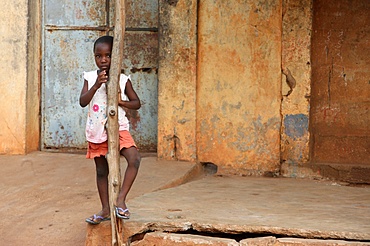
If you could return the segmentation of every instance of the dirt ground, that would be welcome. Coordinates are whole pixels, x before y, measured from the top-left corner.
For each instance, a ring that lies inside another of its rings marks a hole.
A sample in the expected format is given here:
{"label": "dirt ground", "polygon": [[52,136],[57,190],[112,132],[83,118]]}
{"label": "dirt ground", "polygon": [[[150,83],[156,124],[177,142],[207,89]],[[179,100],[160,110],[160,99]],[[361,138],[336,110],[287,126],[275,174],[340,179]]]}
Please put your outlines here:
{"label": "dirt ground", "polygon": [[[95,168],[93,160],[85,159],[84,154],[62,154],[43,152],[35,152],[25,156],[0,156],[0,165],[1,169],[0,186],[1,203],[0,214],[2,219],[0,230],[1,240],[0,245],[10,245],[14,246],[21,245],[85,245],[86,225],[85,219],[100,210],[100,204],[95,182]],[[171,169],[159,167],[154,170],[148,167],[152,165],[162,165],[155,162],[156,158],[151,154],[142,154],[142,162],[138,176],[129,195],[129,200],[144,193],[157,189],[166,184],[168,180],[158,177],[163,177],[161,170],[165,169],[170,178],[176,177],[177,173],[182,174],[188,169],[190,164],[175,166]],[[125,160],[121,158],[122,169],[125,167]]]}
{"label": "dirt ground", "polygon": [[92,213],[99,210],[98,198],[94,181],[95,169],[92,161],[84,159],[82,155],[74,155],[60,154],[56,162],[55,156],[44,153],[41,161],[36,161],[32,156],[16,157],[1,157],[1,169],[0,190],[3,203],[0,209],[2,220],[0,231],[3,245],[84,245],[86,223],[83,219]]}

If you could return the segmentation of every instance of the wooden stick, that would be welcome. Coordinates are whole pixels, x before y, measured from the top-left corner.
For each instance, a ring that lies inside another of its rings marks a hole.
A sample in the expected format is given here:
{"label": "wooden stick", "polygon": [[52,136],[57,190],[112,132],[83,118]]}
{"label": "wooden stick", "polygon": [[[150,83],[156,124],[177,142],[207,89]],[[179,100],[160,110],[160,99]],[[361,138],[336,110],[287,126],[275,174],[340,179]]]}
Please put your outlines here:
{"label": "wooden stick", "polygon": [[107,102],[108,124],[107,130],[108,136],[108,148],[107,159],[109,167],[109,183],[108,181],[110,211],[111,217],[112,241],[112,245],[119,246],[123,245],[122,220],[116,217],[115,210],[115,206],[118,195],[120,191],[121,185],[120,155],[119,150],[119,136],[118,113],[118,94],[119,82],[121,71],[121,66],[123,57],[125,26],[125,0],[115,0],[115,13],[114,40],[112,50],[112,57],[109,75],[109,81],[107,85],[107,92],[108,98]]}

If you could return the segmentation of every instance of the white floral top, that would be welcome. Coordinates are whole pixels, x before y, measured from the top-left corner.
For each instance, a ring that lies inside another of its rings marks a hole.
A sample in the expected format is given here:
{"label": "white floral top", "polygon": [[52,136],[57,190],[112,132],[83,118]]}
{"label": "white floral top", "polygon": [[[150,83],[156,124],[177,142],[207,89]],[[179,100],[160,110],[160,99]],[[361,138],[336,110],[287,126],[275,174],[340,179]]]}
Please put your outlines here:
{"label": "white floral top", "polygon": [[[96,92],[94,96],[90,102],[88,108],[88,113],[86,125],[86,137],[87,141],[94,143],[101,143],[107,141],[107,133],[105,127],[107,120],[107,98],[106,85],[102,83],[102,85]],[[125,110],[118,106],[118,115],[119,131],[125,130],[129,130],[129,122],[126,116]],[[92,71],[83,73],[83,77],[88,83],[88,89],[90,89],[95,83],[98,75],[96,70]],[[131,78],[124,74],[120,74],[120,87],[122,92],[126,91],[125,90],[126,82]],[[122,100],[126,101],[128,98],[126,94],[122,93]]]}

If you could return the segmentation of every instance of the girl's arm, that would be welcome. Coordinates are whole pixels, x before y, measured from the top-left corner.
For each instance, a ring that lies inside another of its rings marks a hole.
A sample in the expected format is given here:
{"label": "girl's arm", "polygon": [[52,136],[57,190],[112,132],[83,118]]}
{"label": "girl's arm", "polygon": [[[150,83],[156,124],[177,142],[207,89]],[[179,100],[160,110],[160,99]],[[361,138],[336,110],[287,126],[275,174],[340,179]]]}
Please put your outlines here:
{"label": "girl's arm", "polygon": [[84,84],[82,89],[81,92],[79,102],[81,107],[84,107],[88,105],[93,97],[95,93],[98,88],[94,88],[96,87],[94,85],[89,91],[88,88],[88,84],[87,80],[84,80]]}
{"label": "girl's arm", "polygon": [[88,81],[86,80],[84,80],[84,84],[82,89],[81,91],[80,98],[79,103],[80,101],[80,106],[83,107],[87,106],[90,102],[95,94],[96,91],[100,88],[102,84],[107,82],[108,81],[108,77],[106,73],[106,71],[102,70],[98,75],[98,77],[94,85],[88,91]]}
{"label": "girl's arm", "polygon": [[118,105],[125,108],[136,110],[140,108],[141,106],[140,100],[133,88],[130,80],[129,79],[126,83],[125,89],[125,93],[129,99],[129,101],[123,101],[121,98],[120,92],[119,91],[119,96]]}

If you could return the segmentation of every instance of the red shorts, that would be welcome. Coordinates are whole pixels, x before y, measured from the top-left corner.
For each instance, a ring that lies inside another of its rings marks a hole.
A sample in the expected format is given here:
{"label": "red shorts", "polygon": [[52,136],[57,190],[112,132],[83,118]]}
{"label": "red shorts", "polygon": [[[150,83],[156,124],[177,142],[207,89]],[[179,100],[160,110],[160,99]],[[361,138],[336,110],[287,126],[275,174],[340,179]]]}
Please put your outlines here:
{"label": "red shorts", "polygon": [[[96,157],[105,156],[108,152],[108,141],[106,141],[102,143],[94,143],[88,142],[88,146],[87,151],[86,158],[91,159],[95,158]],[[119,133],[120,151],[124,148],[137,147],[129,131],[125,130],[124,131],[120,131]]]}

